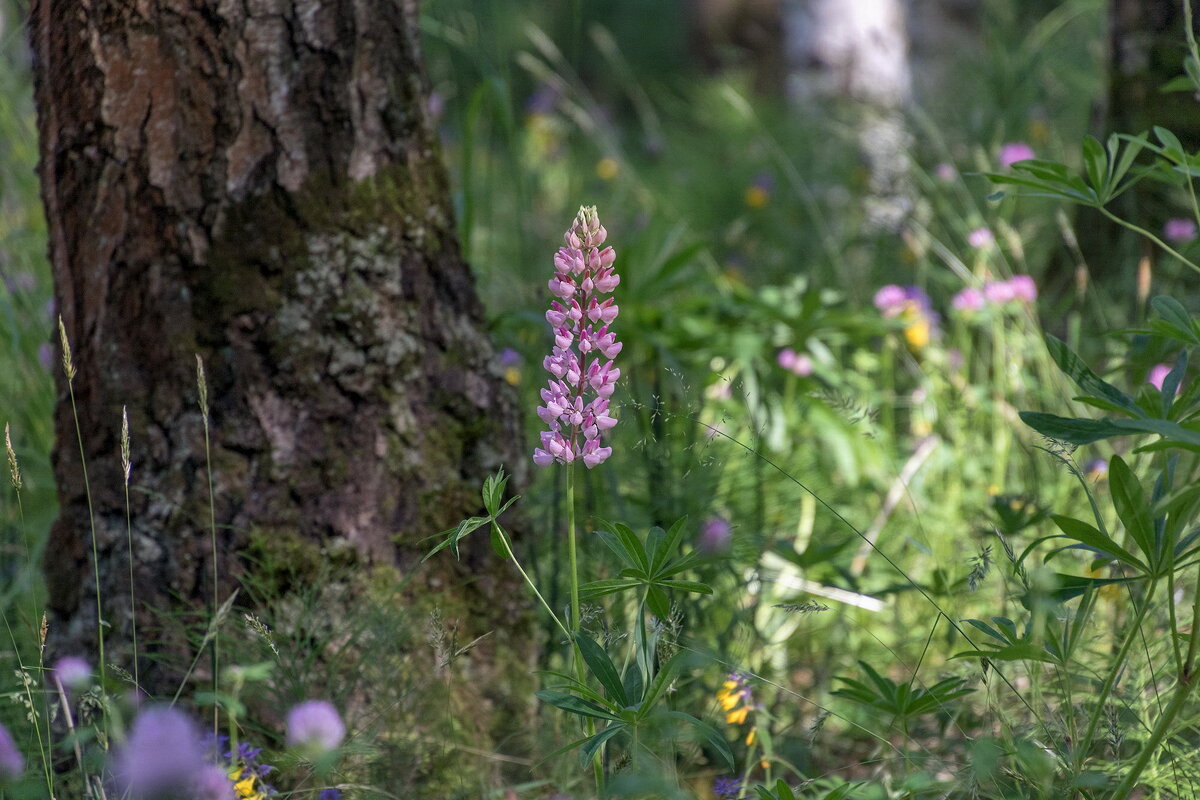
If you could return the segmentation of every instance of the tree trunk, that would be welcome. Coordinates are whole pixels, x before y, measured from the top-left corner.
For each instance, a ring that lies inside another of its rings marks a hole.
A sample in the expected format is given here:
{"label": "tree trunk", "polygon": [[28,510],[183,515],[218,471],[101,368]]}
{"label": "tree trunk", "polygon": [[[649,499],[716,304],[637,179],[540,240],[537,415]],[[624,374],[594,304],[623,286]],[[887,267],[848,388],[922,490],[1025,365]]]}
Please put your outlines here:
{"label": "tree trunk", "polygon": [[[1137,134],[1158,125],[1174,132],[1190,152],[1200,147],[1200,107],[1191,92],[1164,93],[1159,90],[1165,83],[1182,74],[1186,48],[1184,12],[1180,0],[1109,0],[1109,86],[1105,102],[1099,104],[1096,127],[1101,138],[1113,133]],[[1091,270],[1101,277],[1120,280],[1119,290],[1137,299],[1135,314],[1140,314],[1147,294],[1154,251],[1148,244],[1095,212],[1084,209],[1078,215],[1077,227],[1089,235],[1080,237],[1080,245]],[[1145,181],[1113,203],[1112,209],[1122,217],[1159,232],[1165,220],[1174,216],[1191,216],[1185,205],[1171,204],[1171,193],[1161,184]],[[1200,2],[1192,0],[1193,12],[1200,22]]]}
{"label": "tree trunk", "polygon": [[784,7],[787,53],[790,70],[788,92],[792,99],[803,105],[833,98],[846,98],[859,103],[858,146],[868,170],[869,191],[865,211],[869,227],[882,232],[899,231],[914,207],[909,152],[911,141],[903,114],[911,98],[911,78],[908,62],[908,41],[902,0],[787,0]]}
{"label": "tree trunk", "polygon": [[[139,626],[146,632],[162,611],[203,610],[215,593],[224,602],[244,578],[282,592],[302,589],[332,562],[362,576],[368,568],[410,573],[430,543],[421,540],[477,511],[480,480],[499,465],[524,466],[515,404],[492,361],[481,305],[456,242],[446,180],[426,115],[414,0],[286,0],[137,2],[36,0],[32,10],[42,181],[57,299],[78,372],[72,384],[91,494],[108,660],[132,671],[125,500],[119,436],[122,408],[127,405],[132,439],[132,553]],[[55,464],[61,510],[46,551],[53,650],[95,650],[97,621],[88,500],[68,385],[60,375]],[[463,568],[445,558],[417,575],[406,597],[429,596],[449,607],[465,641],[500,626],[508,629],[503,646],[528,656],[523,599],[504,564],[468,549]],[[504,703],[512,673],[485,643],[467,658],[483,695]],[[213,570],[205,428],[197,400],[196,355],[206,368],[217,557]],[[179,673],[143,658],[141,674],[150,689],[171,689]],[[361,586],[345,596],[347,609],[367,600]]]}

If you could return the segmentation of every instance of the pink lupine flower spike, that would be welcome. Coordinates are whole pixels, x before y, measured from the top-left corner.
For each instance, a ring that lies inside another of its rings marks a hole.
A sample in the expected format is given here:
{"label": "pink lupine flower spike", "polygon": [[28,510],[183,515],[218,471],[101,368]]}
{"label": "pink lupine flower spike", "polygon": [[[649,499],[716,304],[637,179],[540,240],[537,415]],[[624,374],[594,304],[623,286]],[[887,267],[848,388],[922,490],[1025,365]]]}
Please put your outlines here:
{"label": "pink lupine flower spike", "polygon": [[613,298],[601,299],[600,295],[610,294],[621,280],[613,268],[615,253],[612,247],[601,248],[608,234],[599,222],[595,207],[583,207],[564,236],[565,244],[554,257],[555,272],[547,286],[555,298],[544,316],[554,333],[553,349],[542,364],[552,377],[540,394],[544,404],[536,412],[549,429],[540,433],[540,446],[534,450],[533,461],[540,467],[556,462],[568,464],[580,459],[590,470],[611,456],[611,447],[601,447],[601,435],[618,422],[609,414],[610,400],[621,372],[612,362],[623,347],[609,327],[620,311]]}

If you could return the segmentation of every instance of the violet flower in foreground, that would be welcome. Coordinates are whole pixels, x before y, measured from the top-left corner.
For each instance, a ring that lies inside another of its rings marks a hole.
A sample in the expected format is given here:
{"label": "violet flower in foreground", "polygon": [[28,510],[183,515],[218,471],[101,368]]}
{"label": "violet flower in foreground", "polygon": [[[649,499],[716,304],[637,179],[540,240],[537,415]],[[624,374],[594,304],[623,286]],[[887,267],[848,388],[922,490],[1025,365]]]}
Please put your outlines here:
{"label": "violet flower in foreground", "polygon": [[327,701],[319,700],[309,700],[294,706],[289,712],[287,718],[287,741],[289,746],[309,748],[322,751],[333,750],[340,745],[345,735],[345,727],[335,707]]}
{"label": "violet flower in foreground", "polygon": [[556,298],[545,316],[554,332],[554,347],[542,364],[552,377],[541,393],[543,404],[536,412],[549,428],[540,434],[540,446],[534,450],[533,461],[540,467],[556,462],[568,464],[580,458],[590,470],[611,456],[611,447],[601,447],[601,434],[614,426],[617,420],[609,415],[609,402],[620,374],[613,361],[623,347],[609,327],[619,310],[612,297],[601,300],[599,296],[611,293],[621,280],[612,267],[616,255],[612,247],[601,248],[607,236],[594,207],[581,207],[571,228],[564,234],[565,246],[559,249],[554,259],[556,273],[547,285]]}
{"label": "violet flower in foreground", "polygon": [[135,719],[124,746],[117,751],[111,768],[115,782],[114,790],[121,796],[139,800],[157,800],[190,792],[206,767],[206,750],[200,731],[192,720],[183,712],[169,707],[154,707],[141,712]]}

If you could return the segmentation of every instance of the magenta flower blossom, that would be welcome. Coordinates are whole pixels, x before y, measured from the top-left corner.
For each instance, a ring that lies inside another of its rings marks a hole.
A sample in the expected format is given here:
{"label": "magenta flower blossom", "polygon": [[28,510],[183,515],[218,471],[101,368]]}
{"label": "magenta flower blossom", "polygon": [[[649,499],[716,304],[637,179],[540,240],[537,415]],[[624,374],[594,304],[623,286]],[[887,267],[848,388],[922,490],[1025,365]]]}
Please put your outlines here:
{"label": "magenta flower blossom", "polygon": [[811,358],[806,354],[801,353],[799,354],[790,348],[783,348],[777,355],[777,362],[779,366],[801,377],[805,377],[812,374],[813,370],[813,364]]}
{"label": "magenta flower blossom", "polygon": [[712,554],[723,552],[728,549],[732,536],[732,527],[728,520],[721,516],[712,516],[705,521],[700,529],[696,547],[701,553]]}
{"label": "magenta flower blossom", "polygon": [[53,668],[53,676],[65,689],[78,690],[85,688],[89,685],[92,677],[92,669],[86,661],[78,657],[72,656],[65,656],[57,661]]}
{"label": "magenta flower blossom", "polygon": [[986,283],[983,290],[984,296],[989,303],[1001,305],[1011,302],[1016,299],[1016,294],[1011,284],[1007,281],[995,281]]}
{"label": "magenta flower blossom", "polygon": [[24,770],[24,760],[7,728],[0,724],[0,780],[15,780],[20,777]]}
{"label": "magenta flower blossom", "polygon": [[[1173,368],[1172,364],[1160,363],[1151,368],[1147,377],[1147,382],[1154,386],[1157,390],[1162,391],[1165,380]],[[1182,391],[1182,384],[1176,388],[1176,395]]]}
{"label": "magenta flower blossom", "polygon": [[894,316],[900,313],[904,308],[909,299],[909,293],[905,288],[895,285],[885,285],[875,293],[873,301],[876,308],[885,316]]}
{"label": "magenta flower blossom", "polygon": [[611,456],[611,447],[601,447],[601,435],[618,422],[609,414],[610,400],[620,373],[613,360],[623,347],[609,327],[620,311],[613,298],[601,299],[601,295],[610,294],[621,280],[613,268],[615,253],[612,247],[601,248],[608,233],[600,224],[595,207],[582,207],[564,238],[566,246],[559,249],[554,259],[556,272],[547,285],[555,298],[545,316],[554,333],[554,346],[542,364],[552,377],[540,394],[544,404],[536,412],[549,429],[540,433],[540,446],[534,450],[533,460],[537,466],[547,466],[556,461],[567,465],[580,458],[590,470]]}
{"label": "magenta flower blossom", "polygon": [[1180,244],[1189,242],[1195,239],[1197,235],[1197,227],[1194,220],[1187,218],[1171,218],[1164,224],[1163,233],[1165,239],[1174,244]]}
{"label": "magenta flower blossom", "polygon": [[1038,296],[1038,292],[1036,284],[1034,280],[1031,276],[1024,274],[1012,276],[1008,283],[1015,299],[1029,303],[1035,302]]}
{"label": "magenta flower blossom", "polygon": [[206,748],[199,730],[194,723],[184,712],[166,706],[146,709],[136,717],[124,746],[117,752],[112,769],[117,792],[134,800],[149,800],[166,796],[185,795],[193,790],[201,773],[208,765],[205,759]]}
{"label": "magenta flower blossom", "polygon": [[941,162],[935,166],[935,174],[938,179],[944,182],[952,182],[957,176],[957,171],[952,164],[945,162]]}
{"label": "magenta flower blossom", "polygon": [[287,718],[287,741],[289,746],[310,748],[324,751],[333,750],[340,745],[345,735],[345,727],[336,709],[331,703],[321,700],[311,700],[300,703],[289,711]]}
{"label": "magenta flower blossom", "polygon": [[994,241],[994,236],[990,230],[984,226],[973,230],[967,235],[967,241],[970,246],[976,249],[982,249],[991,245]]}
{"label": "magenta flower blossom", "polygon": [[957,312],[966,314],[981,312],[985,306],[985,299],[983,294],[979,289],[968,287],[960,291],[952,298],[951,305],[952,309]]}
{"label": "magenta flower blossom", "polygon": [[997,158],[999,164],[1002,168],[1006,168],[1017,162],[1035,158],[1035,154],[1033,150],[1027,143],[1021,142],[1010,142],[1002,145],[999,150]]}

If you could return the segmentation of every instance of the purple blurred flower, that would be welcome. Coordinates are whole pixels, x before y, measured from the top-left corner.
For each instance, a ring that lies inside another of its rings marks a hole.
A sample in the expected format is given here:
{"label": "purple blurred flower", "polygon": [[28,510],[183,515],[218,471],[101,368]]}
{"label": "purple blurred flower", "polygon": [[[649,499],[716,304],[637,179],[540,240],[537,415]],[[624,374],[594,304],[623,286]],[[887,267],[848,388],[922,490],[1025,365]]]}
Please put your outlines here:
{"label": "purple blurred flower", "polygon": [[995,241],[994,236],[990,230],[984,226],[973,230],[967,235],[967,241],[970,246],[977,249],[982,249],[991,245]]}
{"label": "purple blurred flower", "polygon": [[14,780],[21,776],[24,770],[24,760],[7,728],[0,724],[0,779],[7,780]]}
{"label": "purple blurred flower", "polygon": [[[1164,382],[1166,378],[1174,367],[1166,363],[1160,363],[1151,368],[1147,377],[1147,381],[1160,391],[1162,391]],[[1180,393],[1182,386],[1176,387],[1176,394]]]}
{"label": "purple blurred flower", "polygon": [[5,285],[9,292],[13,293],[32,290],[36,285],[35,277],[29,273],[24,272],[18,274],[11,278],[6,276],[4,280]]}
{"label": "purple blurred flower", "polygon": [[497,363],[503,367],[519,367],[523,362],[522,357],[518,351],[510,347],[506,347],[497,354]]}
{"label": "purple blurred flower", "polygon": [[222,767],[215,765],[206,765],[197,776],[193,784],[192,795],[196,800],[236,800],[235,789],[234,785]]}
{"label": "purple blurred flower", "polygon": [[713,788],[714,795],[725,800],[732,800],[740,795],[742,788],[742,779],[737,777],[721,776],[714,781]]}
{"label": "purple blurred flower", "polygon": [[1084,472],[1085,476],[1094,481],[1102,480],[1108,474],[1108,463],[1105,459],[1096,458],[1087,462],[1084,466]]}
{"label": "purple blurred flower", "polygon": [[341,800],[342,796],[340,789],[334,787],[330,787],[322,790],[318,795],[317,800]]}
{"label": "purple blurred flower", "polygon": [[983,310],[985,306],[985,299],[983,293],[979,290],[968,286],[956,294],[951,301],[951,306],[954,311],[961,313],[976,313]]}
{"label": "purple blurred flower", "polygon": [[707,554],[713,554],[723,552],[728,549],[732,536],[732,526],[723,516],[715,515],[707,519],[701,527],[697,543],[697,550]]}
{"label": "purple blurred flower", "polygon": [[952,182],[957,176],[957,171],[953,165],[947,162],[943,162],[936,165],[935,170],[935,174],[938,179],[944,182]]}
{"label": "purple blurred flower", "polygon": [[38,348],[38,359],[39,363],[47,372],[51,371],[53,367],[54,355],[52,346],[47,342],[42,342]]}
{"label": "purple blurred flower", "polygon": [[985,284],[983,291],[985,297],[988,302],[1000,305],[1011,302],[1016,299],[1016,294],[1011,284],[1007,281],[993,281]]}
{"label": "purple blurred flower", "polygon": [[1014,298],[1029,303],[1035,302],[1038,296],[1038,291],[1036,283],[1032,277],[1024,274],[1012,276],[1008,283],[1013,294]]}
{"label": "purple blurred flower", "polygon": [[1002,145],[999,150],[997,160],[1001,167],[1006,168],[1019,161],[1028,160],[1035,158],[1035,154],[1032,148],[1026,142],[1010,142]]}
{"label": "purple blurred flower", "polygon": [[330,702],[319,700],[311,700],[300,703],[289,711],[287,718],[287,741],[289,746],[305,747],[322,750],[332,750],[340,745],[345,735],[345,727],[335,707]]}
{"label": "purple blurred flower", "polygon": [[542,83],[526,101],[525,110],[527,114],[547,114],[555,110],[561,97],[560,91],[553,85],[549,83]]}
{"label": "purple blurred flower", "polygon": [[151,800],[158,797],[178,795],[190,790],[208,765],[205,760],[206,751],[201,734],[192,720],[181,711],[167,707],[155,707],[143,711],[135,718],[127,740],[117,753],[111,768],[118,792],[127,794],[134,800]]}
{"label": "purple blurred flower", "polygon": [[92,676],[92,670],[90,666],[84,659],[73,656],[65,656],[57,661],[53,667],[53,677],[67,689],[78,690],[85,688],[90,684]]}
{"label": "purple blurred flower", "polygon": [[[609,402],[620,374],[613,361],[623,347],[609,327],[620,311],[611,297],[601,301],[599,296],[613,292],[621,280],[612,267],[616,255],[612,247],[600,248],[607,236],[594,207],[582,207],[564,238],[566,245],[553,257],[556,271],[547,286],[556,297],[545,316],[555,335],[551,354],[543,360],[543,367],[552,374],[547,387],[540,392],[543,404],[536,412],[549,429],[540,433],[540,446],[534,450],[533,461],[540,467],[556,462],[568,464],[580,458],[590,470],[611,456],[612,447],[601,447],[601,436],[618,422],[609,413]],[[593,351],[599,356],[588,360]]]}
{"label": "purple blurred flower", "polygon": [[1195,221],[1189,218],[1171,218],[1164,223],[1163,235],[1170,243],[1179,244],[1189,242],[1195,239],[1197,235],[1197,227]]}

